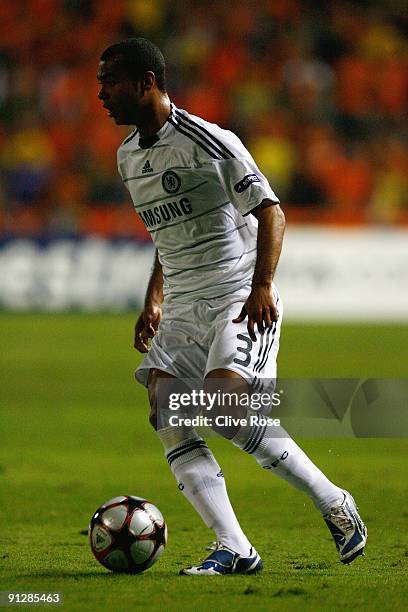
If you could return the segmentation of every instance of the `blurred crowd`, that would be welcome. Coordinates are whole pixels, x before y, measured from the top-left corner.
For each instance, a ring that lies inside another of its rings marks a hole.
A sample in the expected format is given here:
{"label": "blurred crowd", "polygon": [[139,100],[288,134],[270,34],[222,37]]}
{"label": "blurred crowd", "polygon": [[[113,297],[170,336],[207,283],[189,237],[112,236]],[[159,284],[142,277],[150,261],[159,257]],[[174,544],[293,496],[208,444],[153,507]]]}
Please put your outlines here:
{"label": "blurred crowd", "polygon": [[299,222],[407,224],[408,220],[408,162],[407,133],[408,54],[406,6],[402,0],[348,2],[341,0],[205,0],[3,0],[0,4],[0,236],[71,236],[90,234],[148,240],[145,228],[134,213],[116,170],[116,148],[129,130],[113,125],[97,98],[96,73],[100,54],[109,44],[130,36],[146,35],[161,47],[167,59],[169,94],[178,106],[235,131],[242,138],[281,199],[288,217]]}

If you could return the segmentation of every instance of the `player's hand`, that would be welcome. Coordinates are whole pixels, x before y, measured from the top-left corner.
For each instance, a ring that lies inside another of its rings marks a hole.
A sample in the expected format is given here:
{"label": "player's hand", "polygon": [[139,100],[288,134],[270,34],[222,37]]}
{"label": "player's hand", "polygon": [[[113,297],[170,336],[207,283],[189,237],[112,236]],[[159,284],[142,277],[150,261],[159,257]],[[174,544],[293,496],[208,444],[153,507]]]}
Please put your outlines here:
{"label": "player's hand", "polygon": [[257,342],[254,327],[256,322],[260,334],[263,334],[267,328],[271,327],[274,322],[278,320],[279,314],[275,302],[271,285],[267,284],[263,285],[257,285],[253,286],[251,292],[241,310],[239,316],[232,320],[235,324],[244,321],[247,316],[248,320],[247,327],[248,333],[253,342]]}
{"label": "player's hand", "polygon": [[149,349],[148,341],[156,335],[162,316],[162,311],[160,306],[156,304],[152,304],[146,306],[138,318],[135,325],[134,347],[141,353],[147,353]]}

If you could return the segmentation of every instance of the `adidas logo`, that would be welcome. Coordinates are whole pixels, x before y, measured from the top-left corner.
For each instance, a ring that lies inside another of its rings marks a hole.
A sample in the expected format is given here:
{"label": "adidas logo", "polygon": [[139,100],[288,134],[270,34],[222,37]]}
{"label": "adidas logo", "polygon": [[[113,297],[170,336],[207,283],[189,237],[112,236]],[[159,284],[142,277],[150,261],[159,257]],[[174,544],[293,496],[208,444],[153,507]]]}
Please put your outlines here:
{"label": "adidas logo", "polygon": [[142,174],[144,174],[148,173],[153,172],[153,168],[151,166],[149,161],[147,160],[144,165],[142,169]]}

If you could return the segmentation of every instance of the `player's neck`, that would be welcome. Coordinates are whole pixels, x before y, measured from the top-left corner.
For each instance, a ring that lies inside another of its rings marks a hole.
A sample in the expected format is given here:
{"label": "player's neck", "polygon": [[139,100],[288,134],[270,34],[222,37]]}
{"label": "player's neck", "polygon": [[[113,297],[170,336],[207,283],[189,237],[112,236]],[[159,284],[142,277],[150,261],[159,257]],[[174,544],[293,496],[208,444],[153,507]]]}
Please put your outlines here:
{"label": "player's neck", "polygon": [[161,129],[168,119],[171,109],[170,104],[170,100],[166,92],[159,96],[155,97],[150,105],[146,107],[138,122],[137,127],[142,138],[148,138],[154,135]]}

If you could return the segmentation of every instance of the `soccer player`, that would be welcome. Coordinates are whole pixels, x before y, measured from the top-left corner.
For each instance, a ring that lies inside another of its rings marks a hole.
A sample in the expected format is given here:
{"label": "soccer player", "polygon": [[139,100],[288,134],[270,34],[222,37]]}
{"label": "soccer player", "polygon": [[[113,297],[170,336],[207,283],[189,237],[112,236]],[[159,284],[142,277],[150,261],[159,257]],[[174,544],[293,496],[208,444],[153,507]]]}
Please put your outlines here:
{"label": "soccer player", "polygon": [[[262,568],[261,558],[242,531],[228,497],[222,471],[208,446],[188,424],[161,426],[158,411],[163,405],[160,385],[190,379],[201,380],[207,390],[221,385],[260,388],[266,379],[275,379],[282,311],[282,302],[273,280],[281,249],[284,230],[284,217],[278,199],[249,153],[235,134],[178,108],[170,101],[166,88],[165,61],[161,52],[153,43],[143,38],[132,38],[110,46],[102,53],[98,75],[100,85],[99,98],[116,124],[136,126],[118,149],[118,168],[136,209],[150,233],[156,248],[155,260],[146,294],[144,307],[135,327],[135,348],[147,355],[136,372],[136,379],[147,387],[151,408],[150,420],[162,442],[168,462],[182,492],[216,536],[215,550],[203,561],[179,573],[193,575],[215,575],[259,572]],[[214,426],[217,432],[254,457],[260,466],[273,472],[309,496],[329,527],[342,562],[349,563],[364,551],[367,532],[351,495],[331,482],[312,462],[283,429],[262,425],[243,419],[240,424],[224,427]],[[236,405],[236,415],[250,415],[252,410]],[[222,407],[214,406],[216,413],[221,414]]]}

